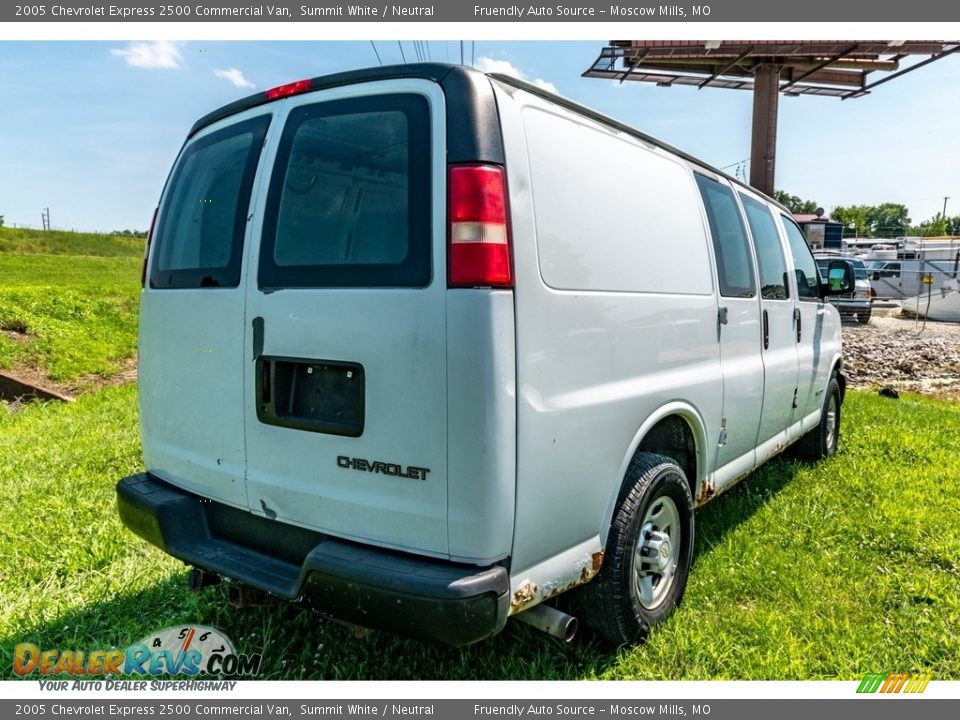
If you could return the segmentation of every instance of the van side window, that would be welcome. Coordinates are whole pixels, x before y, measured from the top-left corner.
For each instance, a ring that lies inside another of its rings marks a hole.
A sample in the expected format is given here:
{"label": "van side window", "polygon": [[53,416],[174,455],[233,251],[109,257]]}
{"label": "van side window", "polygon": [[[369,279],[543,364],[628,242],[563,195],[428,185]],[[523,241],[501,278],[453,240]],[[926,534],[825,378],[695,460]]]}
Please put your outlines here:
{"label": "van side window", "polygon": [[756,250],[760,274],[761,296],[765,299],[784,300],[789,298],[789,284],[787,278],[787,268],[783,248],[773,215],[767,206],[748,196],[741,193],[740,197],[744,207]]}
{"label": "van side window", "polygon": [[153,242],[154,256],[150,277],[150,288],[238,287],[247,212],[257,164],[270,116],[260,116],[202,137],[186,147],[172,176]]}
{"label": "van side window", "polygon": [[431,280],[431,213],[430,111],[426,98],[411,93],[336,100],[292,109],[282,136],[270,184],[261,245],[259,283],[261,288],[292,287],[425,287]]}
{"label": "van side window", "polygon": [[732,191],[727,187],[698,173],[694,173],[705,206],[716,256],[720,291],[722,296],[731,297],[754,297],[756,292],[756,283],[744,225]]}
{"label": "van side window", "polygon": [[797,282],[799,300],[815,301],[819,300],[819,275],[816,263],[800,228],[787,216],[781,215],[793,258],[794,270]]}

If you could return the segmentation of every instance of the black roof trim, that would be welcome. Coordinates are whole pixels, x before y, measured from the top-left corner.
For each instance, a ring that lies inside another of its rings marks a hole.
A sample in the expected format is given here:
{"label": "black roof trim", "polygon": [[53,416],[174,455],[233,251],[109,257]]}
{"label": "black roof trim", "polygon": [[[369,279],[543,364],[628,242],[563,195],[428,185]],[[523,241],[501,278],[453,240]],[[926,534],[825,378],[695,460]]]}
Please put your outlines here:
{"label": "black roof trim", "polygon": [[766,199],[789,214],[790,210],[773,198],[719,169],[714,167],[691,155],[665,142],[647,134],[633,127],[573,101],[545,90],[537,86],[514,77],[498,73],[492,73],[487,76],[512,87],[521,89],[583,116],[663,149],[684,159],[693,164],[723,177],[735,185],[746,189]]}
{"label": "black roof trim", "polygon": [[[452,162],[486,162],[504,164],[505,160],[495,97],[490,86],[490,79],[527,92],[676,155],[766,199],[786,212],[791,212],[776,200],[734,177],[671,145],[628,125],[573,101],[516,78],[498,73],[484,74],[466,66],[441,63],[412,63],[361,69],[312,78],[307,92],[372,81],[410,78],[425,79],[441,84],[447,99],[447,161]],[[188,139],[207,126],[239,112],[268,103],[265,92],[259,92],[228,104],[204,116],[194,124],[188,135]]]}
{"label": "black roof trim", "polygon": [[[383,66],[343,72],[310,79],[310,88],[304,92],[378,80],[406,78],[420,78],[439,82],[457,66],[437,63],[418,63],[401,65]],[[219,120],[248,109],[271,102],[266,98],[266,91],[262,91],[237,100],[209,113],[198,120],[189,131],[189,138],[205,127]]]}
{"label": "black roof trim", "polygon": [[[361,69],[312,78],[306,92],[374,81],[411,78],[428,80],[440,84],[446,98],[447,134],[447,162],[479,162],[504,164],[505,158],[495,98],[489,78],[484,74],[467,66],[437,63],[415,63]],[[188,139],[205,127],[239,112],[268,103],[266,92],[259,92],[226,105],[204,116],[194,124],[188,135]]]}

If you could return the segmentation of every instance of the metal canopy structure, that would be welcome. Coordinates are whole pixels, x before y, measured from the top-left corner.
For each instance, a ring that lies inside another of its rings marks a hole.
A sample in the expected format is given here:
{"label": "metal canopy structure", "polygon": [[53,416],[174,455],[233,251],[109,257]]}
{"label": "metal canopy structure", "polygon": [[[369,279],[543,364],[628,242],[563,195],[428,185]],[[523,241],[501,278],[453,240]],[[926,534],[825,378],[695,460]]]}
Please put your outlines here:
{"label": "metal canopy structure", "polygon": [[[640,41],[619,40],[608,43],[583,77],[654,83],[665,88],[675,85],[750,90],[754,92],[750,183],[767,194],[773,193],[778,103],[780,92],[789,96],[817,95],[849,99],[862,97],[878,86],[960,50],[960,41],[695,41]],[[918,57],[924,58],[908,64],[905,60]],[[880,73],[884,76],[876,79],[874,73]]]}

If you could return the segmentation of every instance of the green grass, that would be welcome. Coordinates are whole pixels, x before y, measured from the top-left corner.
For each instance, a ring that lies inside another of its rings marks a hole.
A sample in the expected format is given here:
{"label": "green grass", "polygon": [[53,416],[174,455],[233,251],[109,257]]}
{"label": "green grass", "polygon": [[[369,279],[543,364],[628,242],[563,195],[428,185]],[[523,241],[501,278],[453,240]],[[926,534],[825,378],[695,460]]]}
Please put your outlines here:
{"label": "green grass", "polygon": [[27,370],[67,389],[82,390],[119,372],[136,351],[137,314],[138,310],[140,259],[131,257],[103,257],[0,253],[0,369]]}
{"label": "green grass", "polygon": [[263,652],[265,678],[394,679],[859,679],[865,672],[924,671],[939,679],[960,679],[960,406],[905,394],[899,403],[856,391],[847,396],[841,454],[816,466],[779,458],[697,514],[697,556],[684,604],[642,647],[613,649],[589,635],[568,646],[515,622],[495,639],[464,649],[450,649],[376,633],[358,641],[347,629],[289,605],[236,612],[225,604],[223,587],[207,588],[200,596],[187,593],[185,567],[127,532],[116,517],[113,486],[117,479],[140,468],[135,387],[127,386],[89,394],[70,405],[40,404],[0,416],[0,492],[6,500],[0,510],[0,664],[10,676],[13,645],[28,640],[47,648],[80,649],[126,645],[166,626],[194,621],[222,628],[244,652]]}
{"label": "green grass", "polygon": [[140,238],[117,236],[99,233],[83,233],[68,231],[46,231],[18,228],[0,227],[0,253],[19,253],[88,256],[115,257],[143,257],[144,239]]}

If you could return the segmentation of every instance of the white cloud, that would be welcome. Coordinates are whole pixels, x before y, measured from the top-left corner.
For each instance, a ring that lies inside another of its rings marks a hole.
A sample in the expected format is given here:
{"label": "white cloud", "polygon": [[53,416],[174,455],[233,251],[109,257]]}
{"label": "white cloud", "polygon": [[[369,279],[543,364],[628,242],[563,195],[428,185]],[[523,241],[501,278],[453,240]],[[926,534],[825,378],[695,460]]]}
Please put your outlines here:
{"label": "white cloud", "polygon": [[214,69],[214,75],[219,78],[224,79],[230,82],[237,88],[247,88],[251,89],[256,86],[246,78],[241,70],[234,68],[230,68],[226,70],[218,69]]}
{"label": "white cloud", "polygon": [[176,43],[168,41],[152,41],[150,42],[130,42],[125,49],[112,49],[111,54],[122,57],[127,64],[134,67],[173,69],[184,67],[183,58]]}
{"label": "white cloud", "polygon": [[498,73],[510,76],[522,80],[530,82],[538,87],[553,93],[558,93],[556,86],[551,82],[538,78],[529,81],[525,74],[508,61],[495,59],[485,56],[481,56],[475,63],[476,68],[486,73]]}

